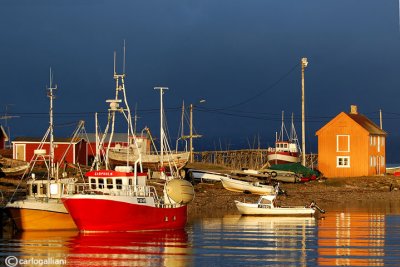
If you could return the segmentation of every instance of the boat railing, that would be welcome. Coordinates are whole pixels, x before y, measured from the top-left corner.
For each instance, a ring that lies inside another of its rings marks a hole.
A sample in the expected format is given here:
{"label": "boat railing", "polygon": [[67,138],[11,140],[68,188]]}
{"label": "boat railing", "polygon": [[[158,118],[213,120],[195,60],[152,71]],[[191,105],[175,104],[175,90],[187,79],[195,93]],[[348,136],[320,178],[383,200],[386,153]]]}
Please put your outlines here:
{"label": "boat railing", "polygon": [[75,194],[87,194],[108,195],[123,196],[146,197],[153,197],[158,200],[157,192],[154,186],[141,185],[143,186],[137,185],[120,185],[116,188],[103,188],[93,187],[89,184],[85,183],[75,183],[73,188],[69,187],[65,187],[64,194],[70,195]]}

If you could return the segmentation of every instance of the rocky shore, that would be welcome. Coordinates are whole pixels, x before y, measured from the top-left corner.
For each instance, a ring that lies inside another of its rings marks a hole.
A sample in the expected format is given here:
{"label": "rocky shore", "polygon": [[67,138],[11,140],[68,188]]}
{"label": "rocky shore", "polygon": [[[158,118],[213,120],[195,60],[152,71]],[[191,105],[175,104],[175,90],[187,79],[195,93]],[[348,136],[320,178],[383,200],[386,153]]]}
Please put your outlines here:
{"label": "rocky shore", "polygon": [[[280,187],[288,194],[279,196],[279,203],[282,205],[304,205],[314,201],[322,208],[327,210],[339,207],[344,208],[357,205],[361,206],[378,204],[382,206],[382,203],[394,203],[400,199],[400,178],[392,175],[382,175],[384,176],[345,178],[334,178],[322,179],[304,183],[282,183]],[[248,194],[233,192],[224,189],[220,181],[215,183],[199,183],[195,185],[195,190],[196,196],[193,202],[189,204],[189,217],[193,218],[201,216],[205,214],[219,216],[225,214],[238,214],[234,202],[236,200],[250,202],[254,202],[258,199],[257,195]]]}

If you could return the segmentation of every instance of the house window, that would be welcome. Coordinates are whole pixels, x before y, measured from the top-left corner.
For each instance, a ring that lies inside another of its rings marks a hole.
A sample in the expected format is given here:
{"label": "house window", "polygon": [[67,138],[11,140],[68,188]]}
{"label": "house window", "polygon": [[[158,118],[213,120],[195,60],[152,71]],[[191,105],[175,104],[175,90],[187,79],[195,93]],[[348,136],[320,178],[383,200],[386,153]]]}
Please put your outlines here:
{"label": "house window", "polygon": [[350,152],[350,135],[337,135],[336,138],[336,151],[339,152]]}
{"label": "house window", "polygon": [[337,159],[337,168],[349,168],[350,166],[350,157],[348,156],[338,156]]}
{"label": "house window", "polygon": [[376,167],[376,156],[370,156],[370,166],[372,167]]}

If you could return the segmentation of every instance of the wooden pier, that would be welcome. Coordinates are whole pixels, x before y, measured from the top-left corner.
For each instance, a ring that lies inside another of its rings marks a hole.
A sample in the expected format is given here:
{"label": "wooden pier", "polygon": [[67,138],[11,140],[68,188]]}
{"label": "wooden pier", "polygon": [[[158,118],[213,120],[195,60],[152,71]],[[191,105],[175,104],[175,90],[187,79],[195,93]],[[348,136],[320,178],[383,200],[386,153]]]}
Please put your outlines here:
{"label": "wooden pier", "polygon": [[[233,169],[241,169],[245,168],[252,169],[257,169],[266,168],[267,158],[267,149],[245,149],[243,150],[237,150],[215,151],[210,151],[194,152],[194,161],[200,163],[211,164],[226,167]],[[318,158],[317,154],[306,154],[306,166],[311,167],[316,167]]]}

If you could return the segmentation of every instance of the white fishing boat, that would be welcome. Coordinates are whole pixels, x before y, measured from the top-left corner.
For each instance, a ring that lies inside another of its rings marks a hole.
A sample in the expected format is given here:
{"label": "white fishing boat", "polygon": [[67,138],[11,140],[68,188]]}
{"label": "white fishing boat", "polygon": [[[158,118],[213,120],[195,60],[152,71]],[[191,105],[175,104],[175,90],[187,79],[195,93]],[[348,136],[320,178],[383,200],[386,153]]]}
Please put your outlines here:
{"label": "white fishing boat", "polygon": [[317,208],[322,213],[326,212],[321,209],[312,201],[310,205],[304,206],[280,206],[276,205],[276,195],[275,194],[271,195],[262,195],[256,203],[248,203],[242,202],[235,200],[236,207],[241,215],[269,216],[313,216]]}
{"label": "white fishing boat", "polygon": [[[292,114],[292,120],[290,136],[288,134],[285,126],[282,112],[282,122],[280,134],[276,136],[275,147],[269,147],[267,153],[267,161],[269,165],[283,164],[290,163],[300,162],[300,158],[301,152],[296,132],[294,127],[293,118]],[[288,137],[287,141],[284,137],[286,132],[286,134]]]}
{"label": "white fishing boat", "polygon": [[273,194],[275,193],[275,189],[274,186],[262,184],[260,182],[256,181],[253,182],[235,179],[234,179],[229,176],[225,177],[221,177],[221,181],[224,188],[230,191],[256,194],[260,195]]}
{"label": "white fishing boat", "polygon": [[221,181],[221,178],[226,177],[227,177],[227,174],[220,173],[211,171],[195,169],[188,169],[188,173],[189,177],[193,180],[207,181],[216,182]]}

